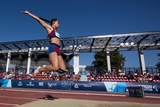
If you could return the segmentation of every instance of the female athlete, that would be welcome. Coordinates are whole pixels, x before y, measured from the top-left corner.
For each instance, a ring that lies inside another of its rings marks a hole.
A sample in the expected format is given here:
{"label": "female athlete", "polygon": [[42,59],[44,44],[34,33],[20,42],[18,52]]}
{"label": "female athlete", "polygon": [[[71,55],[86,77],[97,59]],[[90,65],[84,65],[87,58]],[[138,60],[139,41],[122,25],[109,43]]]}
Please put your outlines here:
{"label": "female athlete", "polygon": [[39,22],[46,30],[47,31],[48,37],[50,40],[50,45],[48,50],[49,58],[51,64],[44,67],[36,67],[38,68],[34,71],[34,75],[36,75],[43,72],[52,71],[56,71],[60,70],[65,72],[66,70],[67,72],[64,61],[60,53],[60,36],[58,32],[57,31],[58,28],[60,24],[59,23],[58,19],[54,18],[50,21],[50,25],[45,22],[42,18],[40,18],[37,16],[33,14],[26,10],[26,11],[21,12],[28,15]]}

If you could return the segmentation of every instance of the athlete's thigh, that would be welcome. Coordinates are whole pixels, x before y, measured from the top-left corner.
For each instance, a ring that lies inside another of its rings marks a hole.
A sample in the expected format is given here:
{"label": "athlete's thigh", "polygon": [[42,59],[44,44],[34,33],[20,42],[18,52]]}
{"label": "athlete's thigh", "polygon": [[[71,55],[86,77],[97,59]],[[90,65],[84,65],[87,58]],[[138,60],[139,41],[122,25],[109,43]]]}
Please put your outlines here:
{"label": "athlete's thigh", "polygon": [[53,67],[59,67],[59,61],[58,56],[56,52],[53,52],[49,54],[49,59]]}
{"label": "athlete's thigh", "polygon": [[63,59],[61,55],[58,56],[59,62],[59,66],[61,70],[66,71],[66,67]]}

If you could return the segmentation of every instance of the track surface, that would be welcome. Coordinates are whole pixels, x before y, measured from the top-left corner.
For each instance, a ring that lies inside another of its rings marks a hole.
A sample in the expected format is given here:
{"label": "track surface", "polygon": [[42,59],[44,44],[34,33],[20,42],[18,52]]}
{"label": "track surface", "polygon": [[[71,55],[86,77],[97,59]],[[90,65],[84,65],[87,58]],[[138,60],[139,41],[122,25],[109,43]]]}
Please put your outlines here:
{"label": "track surface", "polygon": [[132,102],[145,103],[156,104],[160,104],[160,94],[145,94],[145,98],[130,97],[129,98],[128,93],[118,93],[104,92],[86,91],[81,91],[61,90],[41,89],[36,89],[12,88],[7,88],[5,89],[1,88],[0,91],[0,107],[13,107],[17,105],[21,105],[27,103],[41,99],[46,99],[44,98],[51,99],[68,98],[76,99],[91,100],[104,101],[127,102]]}

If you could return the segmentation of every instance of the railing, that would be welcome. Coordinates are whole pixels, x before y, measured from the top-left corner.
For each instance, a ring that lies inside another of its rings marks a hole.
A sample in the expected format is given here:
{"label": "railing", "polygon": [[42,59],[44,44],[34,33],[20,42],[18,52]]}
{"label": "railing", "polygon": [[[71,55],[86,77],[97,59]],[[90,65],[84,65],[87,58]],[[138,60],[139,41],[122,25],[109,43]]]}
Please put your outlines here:
{"label": "railing", "polygon": [[[146,71],[151,74],[156,74],[160,72],[160,69],[159,71],[157,67],[146,67]],[[126,67],[122,69],[128,73],[128,71],[133,71],[134,73],[137,69],[141,74],[141,68],[139,67]]]}

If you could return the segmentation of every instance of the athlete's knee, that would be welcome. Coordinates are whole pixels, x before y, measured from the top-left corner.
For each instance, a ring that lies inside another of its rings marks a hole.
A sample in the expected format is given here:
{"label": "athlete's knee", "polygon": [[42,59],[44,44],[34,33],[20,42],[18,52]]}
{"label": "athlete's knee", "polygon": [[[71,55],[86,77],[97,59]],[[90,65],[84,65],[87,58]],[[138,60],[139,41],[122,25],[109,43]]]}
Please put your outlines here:
{"label": "athlete's knee", "polygon": [[55,72],[56,71],[60,69],[58,65],[53,65],[52,68]]}

